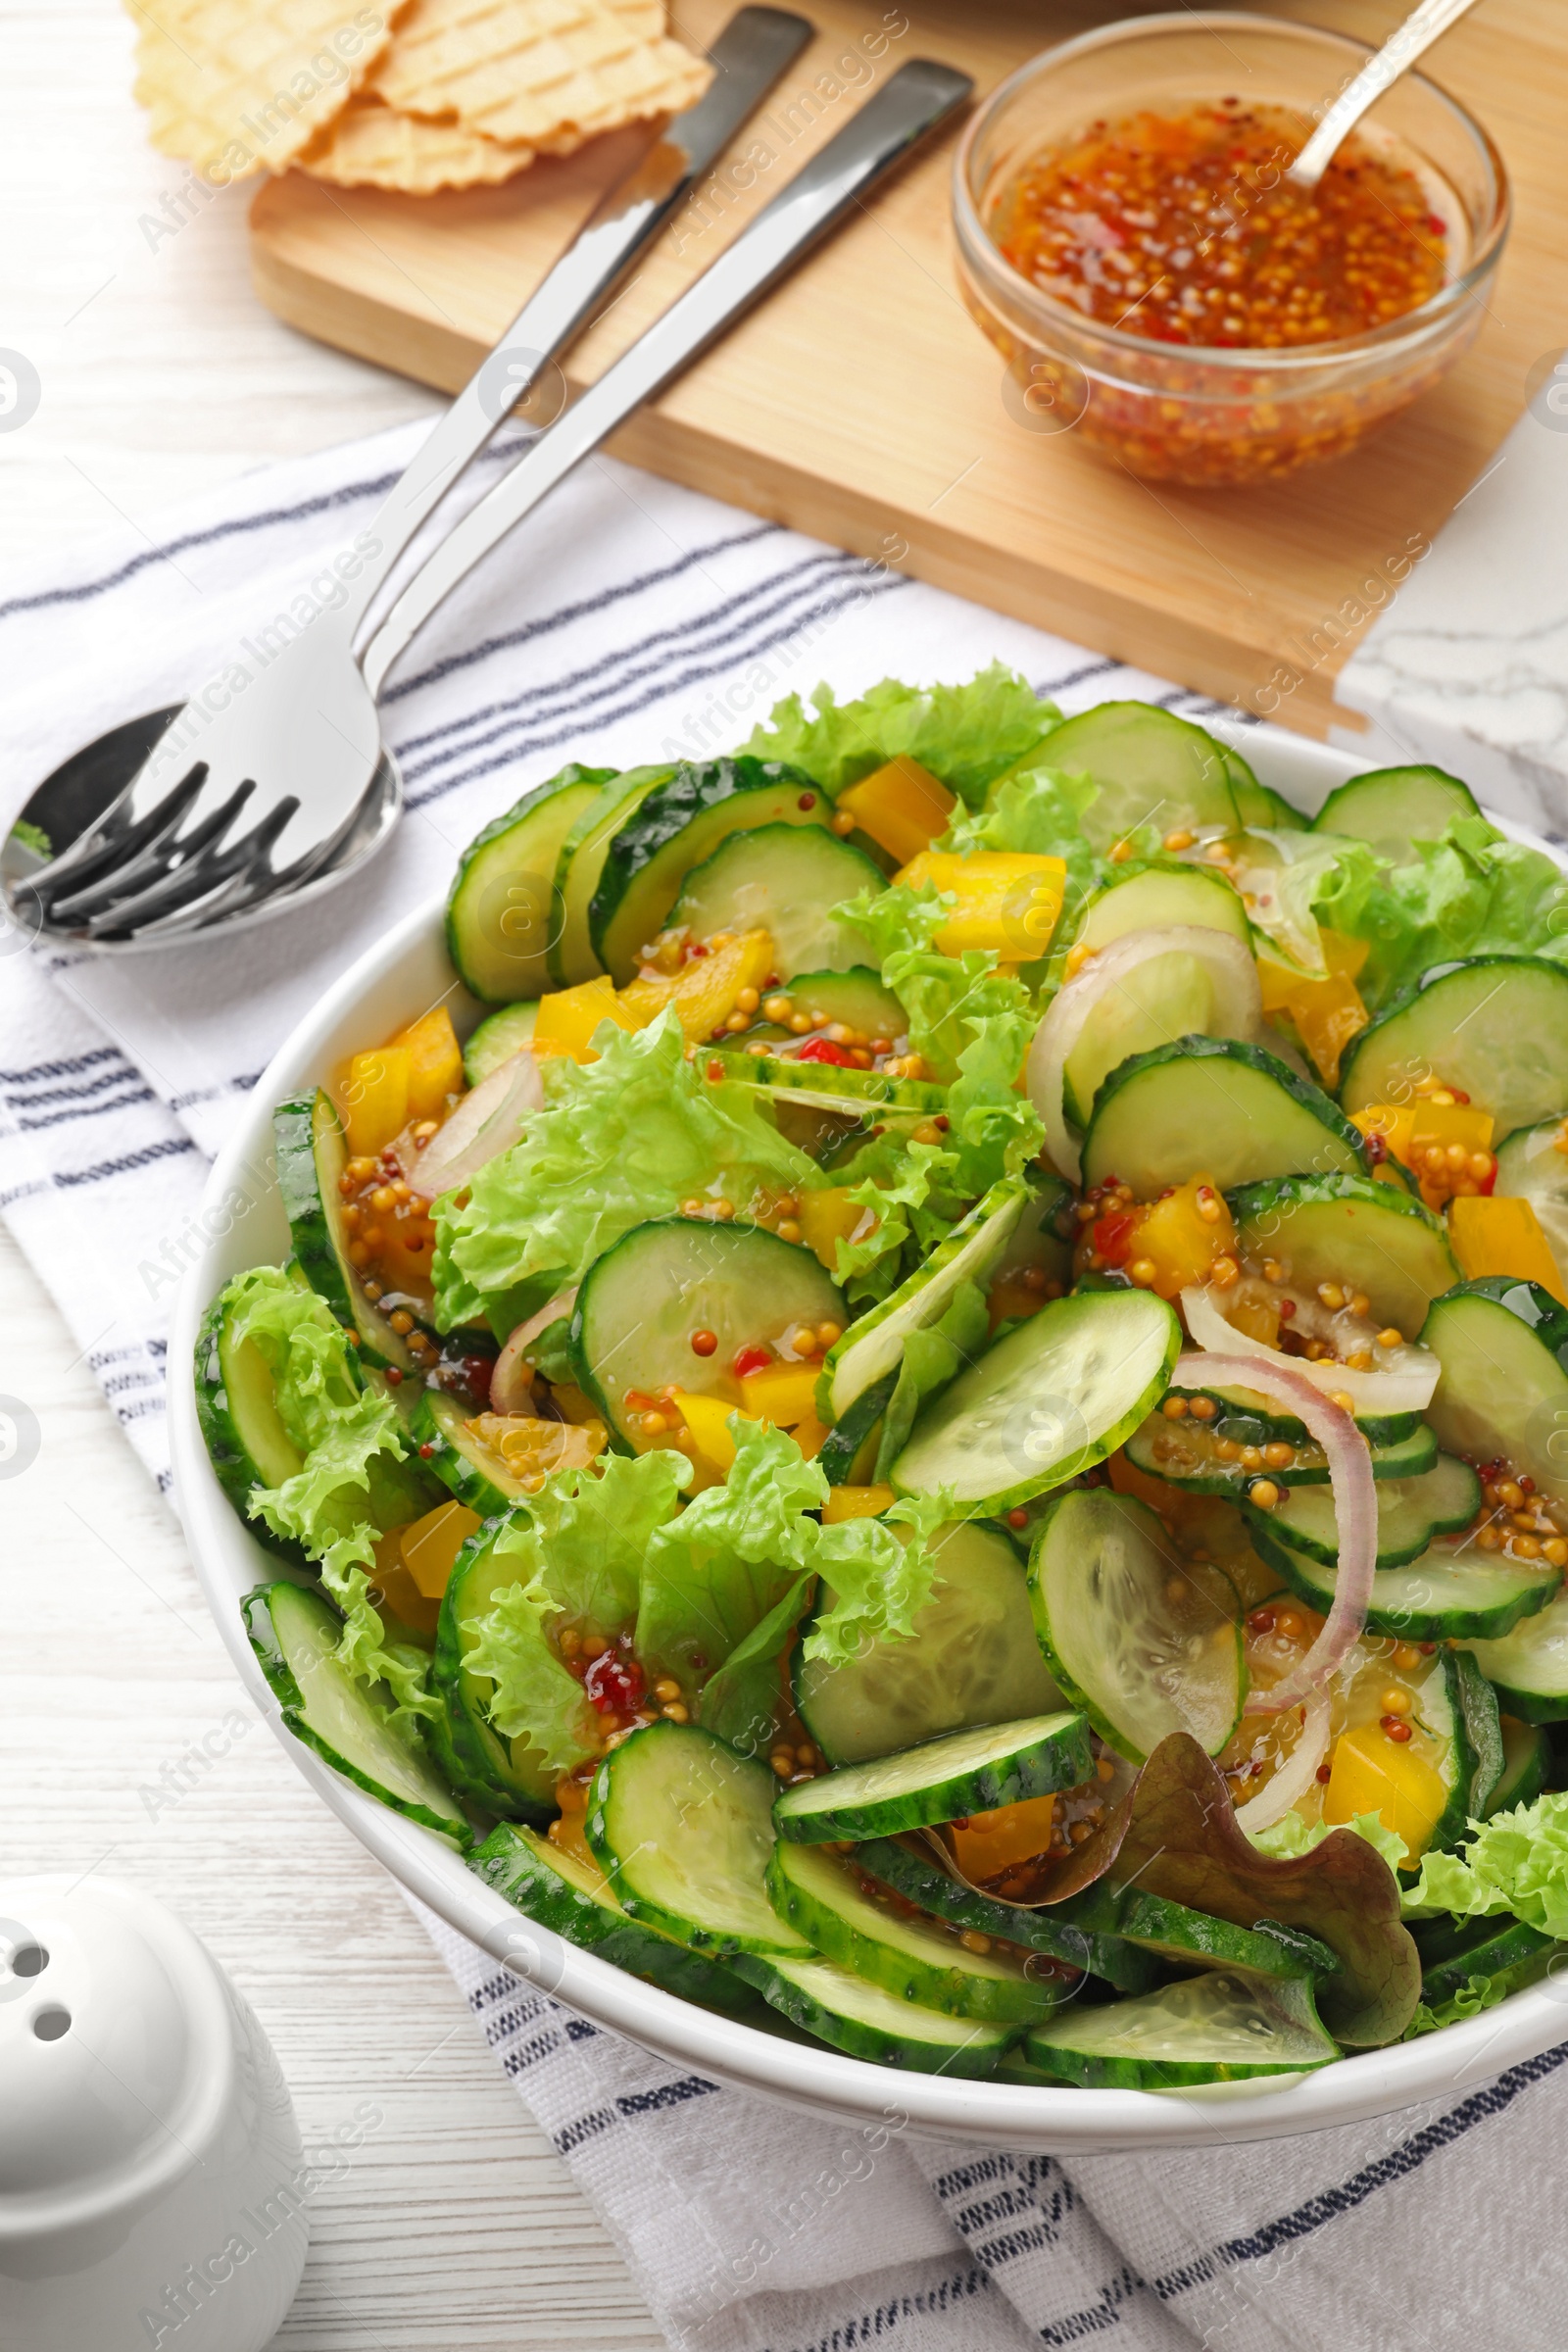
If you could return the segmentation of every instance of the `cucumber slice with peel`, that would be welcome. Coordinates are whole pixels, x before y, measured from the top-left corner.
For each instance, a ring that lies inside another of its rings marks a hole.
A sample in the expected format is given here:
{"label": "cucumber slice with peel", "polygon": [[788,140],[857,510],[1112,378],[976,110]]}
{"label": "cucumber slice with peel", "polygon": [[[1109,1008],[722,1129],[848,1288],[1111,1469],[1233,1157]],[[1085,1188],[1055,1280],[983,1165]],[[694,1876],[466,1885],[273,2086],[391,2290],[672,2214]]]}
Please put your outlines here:
{"label": "cucumber slice with peel", "polygon": [[561,989],[581,985],[601,975],[603,968],[590,938],[589,909],[614,836],[656,785],[665,782],[674,771],[666,765],[641,768],[608,775],[598,795],[581,810],[561,845],[554,875],[554,917],[548,955],[551,986]]}
{"label": "cucumber slice with peel", "polygon": [[1200,727],[1152,705],[1129,701],[1102,703],[1065,721],[1051,735],[1049,763],[1054,768],[1090,774],[1097,787],[1096,796],[1080,819],[1093,848],[1105,852],[1146,826],[1155,826],[1162,836],[1177,829],[1198,831],[1216,826],[1229,834],[1239,827],[1225,748]]}
{"label": "cucumber slice with peel", "polygon": [[873,1475],[885,1411],[897,1385],[898,1372],[890,1372],[861,1394],[829,1431],[815,1458],[830,1486],[873,1484]]}
{"label": "cucumber slice with peel", "polygon": [[1372,1319],[1409,1335],[1419,1330],[1431,1302],[1461,1280],[1445,1222],[1416,1199],[1369,1177],[1344,1173],[1285,1176],[1239,1189],[1229,1199],[1240,1250],[1248,1262],[1279,1261],[1292,1288],[1310,1295],[1322,1283],[1338,1284],[1348,1297],[1358,1292],[1368,1298]]}
{"label": "cucumber slice with peel", "polygon": [[1543,1790],[1551,1762],[1550,1740],[1544,1729],[1504,1714],[1499,1721],[1504,1760],[1501,1772],[1487,1800],[1487,1818],[1533,1802]]}
{"label": "cucumber slice with peel", "polygon": [[860,962],[841,969],[799,971],[789,979],[787,992],[798,1008],[806,1012],[815,1028],[841,1023],[871,1039],[886,1039],[891,1045],[906,1034],[909,1019],[898,998],[883,984],[877,973]]}
{"label": "cucumber slice with peel", "polygon": [[765,1875],[775,1837],[770,1808],[776,1783],[768,1767],[740,1754],[701,1728],[661,1721],[636,1731],[603,1760],[592,1783],[587,1819],[587,1839],[628,1914],[663,1930],[689,1948],[724,1957],[745,1953],[809,1958],[811,1945],[776,1914],[768,1895]]}
{"label": "cucumber slice with peel", "polygon": [[1492,1922],[1492,1932],[1451,1958],[1436,1963],[1423,1971],[1421,1998],[1426,2005],[1435,2008],[1464,1990],[1472,1979],[1504,1980],[1504,1990],[1511,1992],[1545,1976],[1562,1944],[1527,1924],[1516,1920],[1500,1925]]}
{"label": "cucumber slice with peel", "polygon": [[912,2003],[823,1957],[797,1959],[738,1952],[732,1964],[737,1974],[756,1985],[769,2004],[806,2033],[848,2055],[893,2069],[979,2080],[993,2074],[1018,2028],[958,2018]]}
{"label": "cucumber slice with peel", "polygon": [[[1111,1073],[1136,1056],[1194,1035],[1251,1038],[1258,1024],[1258,990],[1255,967],[1249,952],[1215,928],[1196,928],[1124,935],[1116,955],[1127,959],[1090,1005],[1061,1069],[1061,1104],[1067,1120],[1081,1133],[1088,1127],[1101,1086]],[[1074,990],[1075,998],[1095,991],[1097,972],[1113,973],[1109,956],[1102,965],[1091,963]]]}
{"label": "cucumber slice with peel", "polygon": [[786,1102],[844,1116],[864,1115],[885,1119],[891,1114],[926,1118],[944,1110],[948,1099],[947,1088],[934,1082],[894,1078],[881,1071],[845,1068],[831,1064],[799,1061],[781,1049],[778,1054],[758,1055],[735,1048],[716,1047],[705,1054],[707,1062],[724,1078],[757,1087]]}
{"label": "cucumber slice with peel", "polygon": [[1326,1094],[1262,1048],[1232,1039],[1194,1036],[1133,1056],[1106,1078],[1097,1096],[1082,1150],[1083,1181],[1090,1188],[1115,1174],[1143,1201],[1201,1174],[1227,1193],[1240,1186],[1306,1170],[1368,1174],[1362,1139]]}
{"label": "cucumber slice with peel", "polygon": [[339,1182],[349,1162],[347,1140],[336,1106],[324,1090],[280,1103],[273,1115],[274,1148],[279,1195],[289,1222],[295,1258],[313,1288],[323,1298],[340,1323],[359,1334],[361,1359],[368,1364],[392,1366],[405,1375],[419,1373],[419,1362],[379,1304],[371,1301],[352,1261]]}
{"label": "cucumber slice with peel", "polygon": [[817,1411],[824,1421],[837,1424],[864,1392],[898,1369],[909,1335],[941,1320],[961,1283],[986,1285],[1017,1230],[1031,1194],[1023,1178],[1004,1178],[991,1188],[914,1272],[882,1300],[851,1324],[825,1357],[817,1391]]}
{"label": "cucumber slice with peel", "polygon": [[437,1773],[417,1736],[407,1736],[392,1723],[393,1701],[385,1687],[357,1681],[337,1655],[343,1622],[319,1592],[281,1580],[256,1589],[242,1602],[249,1638],[290,1731],[347,1779],[395,1811],[466,1845],[471,1832],[463,1809]]}
{"label": "cucumber slice with peel", "polygon": [[1568,1153],[1558,1147],[1568,1130],[1564,1118],[1556,1117],[1517,1130],[1497,1150],[1494,1197],[1526,1200],[1534,1208],[1564,1284],[1568,1289]]}
{"label": "cucumber slice with peel", "polygon": [[1077,1918],[1122,1937],[1160,1960],[1180,1968],[1219,1968],[1274,1982],[1333,1975],[1342,1966],[1335,1951],[1302,1930],[1263,1925],[1249,1929],[1132,1886],[1116,1887],[1102,1880],[1073,1905]]}
{"label": "cucumber slice with peel", "polygon": [[284,1427],[276,1405],[271,1372],[254,1343],[239,1340],[233,1327],[234,1302],[225,1290],[213,1303],[203,1321],[195,1353],[195,1389],[199,1422],[211,1461],[223,1490],[243,1517],[256,1487],[274,1488],[303,1468],[303,1459]]}
{"label": "cucumber slice with peel", "polygon": [[479,833],[463,854],[450,891],[446,914],[446,937],[452,962],[469,992],[483,1003],[504,1004],[543,995],[550,985],[549,948],[560,926],[561,905],[555,889],[559,853],[570,830],[616,771],[570,764],[552,780],[535,788]]}
{"label": "cucumber slice with peel", "polygon": [[1065,1712],[959,1731],[895,1753],[843,1766],[786,1788],[775,1801],[772,1817],[781,1839],[806,1843],[888,1837],[928,1825],[957,1820],[1083,1784],[1094,1774],[1095,1761],[1083,1716]]}
{"label": "cucumber slice with peel", "polygon": [[863,935],[834,918],[833,909],[863,892],[878,894],[887,887],[885,876],[866,855],[824,826],[773,823],[728,836],[709,858],[687,874],[668,919],[671,928],[684,928],[695,941],[706,941],[718,931],[766,930],[774,944],[774,969],[793,995],[793,975],[817,969],[850,970],[863,952]]}
{"label": "cucumber slice with peel", "polygon": [[1406,1102],[1419,1083],[1434,1075],[1494,1116],[1495,1144],[1568,1107],[1568,967],[1544,957],[1488,955],[1436,966],[1357,1036],[1346,1053],[1339,1097],[1348,1113],[1375,1104]]}
{"label": "cucumber slice with peel", "polygon": [[878,1896],[853,1859],[781,1839],[769,1862],[768,1882],[774,1907],[823,1954],[867,1983],[907,2001],[954,2016],[1003,2024],[1025,2024],[1041,2017],[1071,1991],[1071,1982],[1048,1964],[1030,1969],[1031,1955],[966,1949],[958,1932],[937,1921],[908,1916]]}
{"label": "cucumber slice with peel", "polygon": [[1474,797],[1462,782],[1434,765],[1391,766],[1357,775],[1330,793],[1310,829],[1364,841],[1395,863],[1407,862],[1413,843],[1439,841],[1453,818],[1482,814]]}
{"label": "cucumber slice with peel", "polygon": [[[1400,1566],[1376,1570],[1367,1620],[1368,1632],[1413,1641],[1496,1640],[1550,1603],[1562,1581],[1560,1572],[1540,1561],[1516,1561],[1474,1548],[1439,1545]],[[1306,1554],[1279,1537],[1270,1523],[1280,1516],[1249,1510],[1256,1549],[1298,1596],[1324,1615],[1334,1602],[1338,1565]]]}
{"label": "cucumber slice with peel", "polygon": [[[581,1385],[626,1451],[634,1447],[627,1393],[655,1396],[664,1387],[720,1397],[738,1408],[744,1396],[731,1365],[738,1351],[750,1343],[767,1341],[785,1354],[790,1332],[830,1322],[842,1329],[850,1317],[840,1295],[812,1251],[758,1227],[674,1217],[636,1226],[593,1264],[579,1288],[570,1330]],[[695,1355],[691,1342],[696,1330],[712,1332],[717,1345],[708,1356]]]}
{"label": "cucumber slice with peel", "polygon": [[1156,1514],[1137,1499],[1103,1489],[1078,1489],[1057,1499],[1038,1525],[1028,1575],[1036,1631],[1052,1672],[1069,1702],[1079,1705],[1107,1743],[1131,1762],[1141,1765],[1168,1734],[1187,1732],[1212,1756],[1225,1746],[1240,1719],[1247,1687],[1240,1606],[1220,1573],[1183,1558]]}
{"label": "cucumber slice with peel", "polygon": [[[1413,1478],[1376,1482],[1378,1570],[1395,1569],[1419,1558],[1435,1537],[1463,1530],[1475,1517],[1482,1503],[1481,1482],[1469,1463],[1442,1453],[1432,1469]],[[1244,1500],[1243,1507],[1256,1541],[1260,1535],[1313,1560],[1333,1565],[1339,1557],[1339,1532],[1333,1495],[1328,1486],[1312,1485],[1289,1489],[1275,1507],[1266,1510]]]}
{"label": "cucumber slice with peel", "polygon": [[1025,2060],[1044,2074],[1088,2087],[1161,2089],[1312,2071],[1337,2059],[1340,2051],[1317,2017],[1310,1982],[1299,1978],[1275,1982],[1223,1969],[1184,1979],[1138,1997],[1097,2008],[1078,2004],[1030,2032],[1022,2047]]}
{"label": "cucumber slice with peel", "polygon": [[1445,1449],[1478,1462],[1506,1459],[1515,1476],[1527,1472],[1547,1507],[1568,1525],[1568,1310],[1538,1284],[1491,1276],[1458,1286],[1433,1304],[1421,1333],[1421,1343],[1436,1354],[1443,1369],[1425,1416]]}
{"label": "cucumber slice with peel", "polygon": [[[1492,1789],[1500,1774],[1503,1760],[1497,1697],[1468,1651],[1446,1647],[1439,1652],[1432,1671],[1415,1695],[1413,1718],[1443,1748],[1438,1771],[1447,1792],[1446,1802],[1422,1850],[1441,1851],[1454,1848],[1465,1837],[1470,1818],[1483,1818]],[[1413,1868],[1419,1856],[1413,1855],[1408,1865]]]}
{"label": "cucumber slice with peel", "polygon": [[1149,1292],[1130,1290],[1078,1294],[1051,1303],[1003,1338],[925,1406],[888,1475],[900,1494],[933,1494],[951,1488],[959,1509],[973,1516],[998,1516],[1094,1466],[1134,1433],[1163,1395],[1181,1345],[1181,1328],[1171,1307]]}
{"label": "cucumber slice with peel", "polygon": [[1024,1569],[1008,1540],[997,1530],[969,1522],[940,1528],[928,1548],[933,1573],[931,1596],[915,1613],[909,1637],[868,1640],[854,1658],[836,1666],[804,1656],[804,1637],[795,1653],[793,1679],[796,1709],[814,1742],[832,1765],[861,1762],[961,1730],[1058,1712],[1063,1703],[1035,1642]]}
{"label": "cucumber slice with peel", "polygon": [[1115,875],[1085,905],[1069,944],[1097,952],[1128,932],[1192,925],[1222,931],[1250,948],[1250,926],[1239,893],[1222,873],[1201,867],[1156,861]]}
{"label": "cucumber slice with peel", "polygon": [[498,1826],[468,1857],[470,1867],[519,1912],[582,1949],[591,1950],[634,1976],[700,2004],[728,2013],[743,2014],[758,2006],[756,1993],[723,1965],[689,1950],[649,1924],[628,1918],[604,1874],[591,1862],[530,1828],[506,1823]]}
{"label": "cucumber slice with peel", "polygon": [[853,1859],[863,1872],[911,1903],[960,1929],[1006,1942],[1074,1970],[1096,1976],[1124,1991],[1144,1991],[1154,1980],[1157,1964],[1126,1939],[1080,1925],[1077,1902],[1027,1908],[986,1893],[952,1876],[918,1840],[875,1839],[856,1846]]}
{"label": "cucumber slice with peel", "polygon": [[1467,1646],[1495,1691],[1502,1711],[1530,1725],[1568,1721],[1568,1594],[1560,1589],[1544,1607],[1521,1619],[1501,1638],[1474,1640]]}
{"label": "cucumber slice with peel", "polygon": [[531,1044],[538,1016],[538,999],[526,999],[500,1008],[482,1021],[469,1037],[464,1049],[464,1076],[469,1088],[477,1087],[495,1069]]}
{"label": "cucumber slice with peel", "polygon": [[427,1389],[421,1394],[409,1430],[427,1467],[460,1502],[488,1519],[524,1500],[535,1488],[514,1475],[498,1450],[473,1435],[465,1408],[448,1393]]}
{"label": "cucumber slice with peel", "polygon": [[[1242,1500],[1251,1483],[1260,1476],[1285,1489],[1327,1487],[1331,1480],[1326,1453],[1316,1445],[1293,1440],[1295,1459],[1281,1467],[1223,1457],[1216,1448],[1222,1444],[1238,1444],[1234,1422],[1228,1439],[1218,1436],[1219,1421],[1206,1425],[1186,1419],[1173,1423],[1162,1414],[1153,1414],[1126,1442],[1127,1458],[1139,1470],[1196,1494],[1210,1494]],[[1407,1436],[1387,1445],[1369,1446],[1374,1481],[1410,1479],[1431,1470],[1439,1458],[1438,1440],[1423,1422]],[[1254,1432],[1245,1442],[1261,1447],[1270,1433]]]}
{"label": "cucumber slice with peel", "polygon": [[443,1709],[430,1738],[451,1784],[497,1817],[546,1825],[556,1810],[557,1773],[547,1764],[543,1752],[523,1737],[510,1739],[497,1732],[487,1714],[495,1685],[468,1666],[480,1624],[501,1592],[522,1581],[517,1558],[494,1552],[494,1544],[506,1521],[489,1521],[464,1544],[453,1565],[441,1602],[431,1681]]}
{"label": "cucumber slice with peel", "polygon": [[[1211,1386],[1207,1388],[1173,1387],[1173,1395],[1190,1403],[1195,1398],[1205,1397],[1216,1406],[1215,1416],[1202,1425],[1211,1439],[1258,1447],[1278,1440],[1292,1444],[1305,1459],[1321,1453],[1298,1418],[1279,1411],[1276,1401],[1259,1392]],[[1409,1411],[1386,1414],[1355,1413],[1356,1427],[1375,1453],[1402,1445],[1423,1428],[1420,1413]],[[1417,1469],[1429,1468],[1436,1457],[1435,1440],[1431,1456],[1407,1471],[1379,1473],[1383,1475],[1415,1475]],[[1286,1483],[1316,1483],[1309,1479]]]}

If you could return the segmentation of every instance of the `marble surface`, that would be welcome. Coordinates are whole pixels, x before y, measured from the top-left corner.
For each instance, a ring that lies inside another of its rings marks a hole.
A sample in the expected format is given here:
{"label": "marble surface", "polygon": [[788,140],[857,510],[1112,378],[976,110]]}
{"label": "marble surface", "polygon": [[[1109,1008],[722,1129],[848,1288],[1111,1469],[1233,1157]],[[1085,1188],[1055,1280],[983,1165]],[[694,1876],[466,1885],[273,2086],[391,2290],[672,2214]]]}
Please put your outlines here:
{"label": "marble surface", "polygon": [[1510,436],[1348,660],[1337,680],[1336,700],[1373,722],[1372,738],[1346,727],[1333,738],[1373,764],[1430,760],[1462,775],[1483,801],[1547,835],[1568,836],[1568,354],[1547,353],[1530,372],[1529,403]]}

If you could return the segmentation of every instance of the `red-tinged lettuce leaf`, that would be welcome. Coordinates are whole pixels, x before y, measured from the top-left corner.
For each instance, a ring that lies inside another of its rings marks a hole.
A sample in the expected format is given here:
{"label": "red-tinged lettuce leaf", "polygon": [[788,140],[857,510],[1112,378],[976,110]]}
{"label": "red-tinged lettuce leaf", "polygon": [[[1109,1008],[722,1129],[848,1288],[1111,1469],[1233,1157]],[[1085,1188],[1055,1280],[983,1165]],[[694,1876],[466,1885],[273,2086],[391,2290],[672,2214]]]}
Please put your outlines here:
{"label": "red-tinged lettuce leaf", "polygon": [[1044,1901],[1060,1904],[1102,1879],[1142,1889],[1249,1929],[1265,1920],[1308,1931],[1336,1952],[1341,1970],[1318,1985],[1318,2004],[1325,2023],[1341,2042],[1375,2047],[1398,2039],[1414,2013],[1420,1990],[1420,1962],[1413,1940],[1401,1921],[1398,1883],[1374,1847],[1350,1829],[1335,1830],[1308,1853],[1283,1860],[1261,1856],[1239,1827],[1222,1777],[1198,1742],[1179,1732],[1158,1742],[1135,1783],[1093,1838],[1067,1855],[1046,1884]]}

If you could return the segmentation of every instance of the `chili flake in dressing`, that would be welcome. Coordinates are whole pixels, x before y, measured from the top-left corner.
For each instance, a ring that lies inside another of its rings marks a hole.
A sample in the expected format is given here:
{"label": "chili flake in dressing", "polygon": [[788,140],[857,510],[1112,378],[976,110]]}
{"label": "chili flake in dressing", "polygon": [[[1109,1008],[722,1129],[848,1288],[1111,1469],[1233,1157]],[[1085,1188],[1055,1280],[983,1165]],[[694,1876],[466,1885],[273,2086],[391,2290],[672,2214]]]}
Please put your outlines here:
{"label": "chili flake in dressing", "polygon": [[1301,141],[1300,124],[1285,112],[1229,100],[1095,122],[1065,146],[1032,161],[1013,183],[992,226],[1005,260],[1041,290],[1102,323],[1174,345],[1274,349],[1341,340],[1384,325],[1426,303],[1446,281],[1447,227],[1417,173],[1355,133],[1346,140],[1315,190],[1295,189],[1283,175]]}

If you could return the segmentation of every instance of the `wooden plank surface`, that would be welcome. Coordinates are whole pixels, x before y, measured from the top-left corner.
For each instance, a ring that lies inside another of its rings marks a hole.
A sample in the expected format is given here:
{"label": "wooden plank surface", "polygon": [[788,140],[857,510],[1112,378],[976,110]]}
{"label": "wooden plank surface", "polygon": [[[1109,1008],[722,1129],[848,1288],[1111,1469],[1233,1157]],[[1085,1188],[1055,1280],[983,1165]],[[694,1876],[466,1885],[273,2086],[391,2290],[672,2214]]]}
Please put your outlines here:
{"label": "wooden plank surface", "polygon": [[[1359,629],[1341,616],[1365,580],[1435,535],[1520,412],[1529,365],[1568,339],[1568,188],[1560,129],[1568,102],[1568,33],[1559,0],[1490,0],[1443,41],[1434,71],[1487,122],[1516,181],[1516,227],[1478,343],[1444,385],[1347,462],[1265,489],[1202,492],[1141,484],[1066,436],[1024,432],[1003,406],[1001,359],[966,317],[955,286],[948,200],[952,139],[917,163],[611,446],[632,461],[1191,685],[1253,708],[1287,648],[1306,674],[1292,703],[1292,724],[1326,733],[1334,675]],[[463,382],[626,154],[606,142],[564,162],[539,164],[505,187],[420,199],[325,187],[295,172],[263,187],[252,211],[252,263],[258,289],[279,314],[312,334],[450,390]],[[572,383],[592,381],[847,115],[854,96],[822,105],[808,128],[800,95],[851,46],[886,40],[870,88],[904,56],[927,53],[969,70],[982,92],[1045,42],[1128,12],[1083,0],[1041,10],[1037,0],[911,0],[906,17],[846,0],[812,0],[821,34],[754,129],[778,155],[750,187],[680,218],[626,291],[567,360]],[[1382,0],[1317,0],[1298,13],[1372,39],[1406,12]],[[693,0],[676,13],[689,38],[702,39],[729,15],[729,0]]]}

